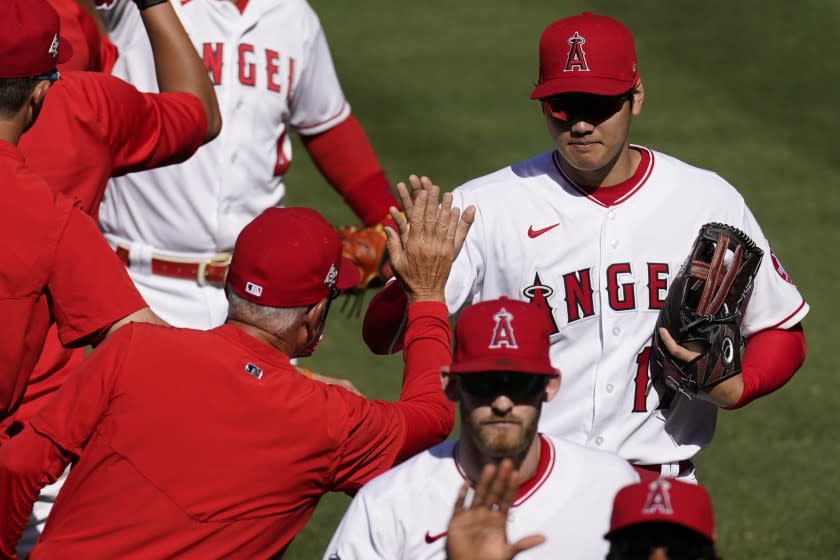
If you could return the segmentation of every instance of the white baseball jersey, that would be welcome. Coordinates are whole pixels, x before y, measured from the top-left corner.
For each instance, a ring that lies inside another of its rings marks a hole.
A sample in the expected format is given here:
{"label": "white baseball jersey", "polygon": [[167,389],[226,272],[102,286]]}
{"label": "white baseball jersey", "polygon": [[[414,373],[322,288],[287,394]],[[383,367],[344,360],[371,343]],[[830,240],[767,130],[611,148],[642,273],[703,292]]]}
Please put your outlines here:
{"label": "white baseball jersey", "polygon": [[[220,288],[200,285],[193,281],[150,275],[151,255],[195,261],[231,250],[240,230],[266,208],[281,205],[285,192],[283,177],[293,157],[289,130],[306,135],[321,133],[348,118],[351,109],[342,92],[319,19],[305,0],[239,0],[238,5],[225,0],[172,0],[172,4],[206,66],[215,88],[223,120],[222,133],[183,164],[112,178],[99,211],[100,225],[111,245],[129,248],[131,265],[129,271],[139,290],[156,312],[173,325],[208,329],[224,321],[228,304]],[[110,36],[121,52],[113,73],[145,91],[157,91],[152,51],[135,3],[125,0],[97,0]]]}
{"label": "white baseball jersey", "polygon": [[[324,556],[324,560],[445,560],[445,537],[458,492],[466,477],[454,457],[455,441],[448,441],[422,453],[369,482],[356,495],[332,539]],[[544,534],[546,543],[519,555],[522,560],[572,558],[579,560],[603,560],[609,545],[602,537],[608,530],[613,498],[620,488],[638,481],[638,477],[626,461],[615,455],[546,436],[541,436],[541,453],[537,474],[522,485],[508,516],[507,535],[510,543],[533,533]],[[473,498],[470,490],[467,503]]]}
{"label": "white baseball jersey", "polygon": [[765,253],[741,327],[746,337],[767,328],[789,328],[803,319],[809,308],[771,250],[769,244],[740,194],[718,175],[645,148],[634,146],[644,156],[637,172],[626,184],[614,187],[622,195],[611,205],[605,204],[576,185],[561,171],[554,152],[545,153],[465,184],[454,191],[454,206],[477,205],[477,216],[447,285],[447,301],[452,314],[468,303],[506,296],[529,301],[539,289],[546,296],[555,330],[551,340],[551,362],[562,371],[562,386],[555,399],[543,406],[540,431],[618,453],[625,458],[644,465],[688,459],[709,442],[715,430],[717,407],[704,401],[678,398],[669,403],[663,386],[650,382],[649,366],[653,330],[672,278],[686,259],[702,224],[719,221],[743,229]]}

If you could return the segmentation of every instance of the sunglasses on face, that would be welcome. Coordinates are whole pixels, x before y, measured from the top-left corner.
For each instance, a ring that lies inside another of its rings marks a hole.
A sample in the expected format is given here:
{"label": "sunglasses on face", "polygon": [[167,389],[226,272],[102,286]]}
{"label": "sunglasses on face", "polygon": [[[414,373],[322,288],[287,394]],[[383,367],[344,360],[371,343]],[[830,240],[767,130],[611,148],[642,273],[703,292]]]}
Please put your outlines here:
{"label": "sunglasses on face", "polygon": [[545,389],[547,377],[542,375],[538,375],[508,372],[491,372],[493,373],[467,374],[459,376],[460,384],[463,391],[475,397],[482,399],[488,399],[503,395],[515,400],[521,400],[533,398]]}
{"label": "sunglasses on face", "polygon": [[667,554],[669,560],[697,560],[702,554],[695,546],[691,546],[684,543],[675,543],[670,543],[655,544],[647,543],[627,543],[621,549],[620,560],[648,560],[652,552],[657,548],[662,548]]}
{"label": "sunglasses on face", "polygon": [[608,96],[580,93],[573,93],[563,94],[541,100],[544,113],[560,121],[569,123],[583,120],[594,123],[598,123],[606,120],[621,110],[625,102],[632,99],[634,91],[632,88],[623,94],[616,96]]}

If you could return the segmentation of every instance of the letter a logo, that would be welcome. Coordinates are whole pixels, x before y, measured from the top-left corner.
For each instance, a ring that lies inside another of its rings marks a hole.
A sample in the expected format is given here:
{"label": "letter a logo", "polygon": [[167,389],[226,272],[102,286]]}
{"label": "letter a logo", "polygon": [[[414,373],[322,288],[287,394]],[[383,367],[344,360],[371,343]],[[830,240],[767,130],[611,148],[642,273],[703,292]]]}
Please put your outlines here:
{"label": "letter a logo", "polygon": [[567,40],[570,46],[564,70],[564,72],[580,71],[587,72],[589,71],[585,53],[582,47],[586,41],[577,31]]}
{"label": "letter a logo", "polygon": [[662,479],[651,482],[649,486],[650,490],[642,510],[642,514],[650,514],[659,513],[667,515],[672,515],[673,511],[671,503],[670,492],[670,483]]}
{"label": "letter a logo", "polygon": [[501,308],[499,312],[494,315],[495,325],[493,331],[492,338],[489,347],[491,349],[498,349],[504,347],[515,349],[518,348],[515,338],[512,326],[513,315],[508,312],[505,308]]}

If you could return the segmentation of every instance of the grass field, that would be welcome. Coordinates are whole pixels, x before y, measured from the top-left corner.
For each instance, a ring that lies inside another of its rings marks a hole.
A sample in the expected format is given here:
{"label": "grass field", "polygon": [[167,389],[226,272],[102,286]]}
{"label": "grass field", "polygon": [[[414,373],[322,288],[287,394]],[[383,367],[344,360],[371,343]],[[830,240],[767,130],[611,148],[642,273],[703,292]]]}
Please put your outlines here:
{"label": "grass field", "polygon": [[[825,0],[781,1],[723,1],[571,2],[475,0],[407,2],[363,0],[352,2],[311,0],[324,24],[343,87],[390,177],[395,181],[412,172],[428,174],[446,189],[551,147],[537,106],[527,98],[537,71],[536,44],[543,27],[554,19],[587,9],[620,18],[634,31],[646,96],[644,111],[634,124],[633,141],[718,172],[739,188],[812,308],[805,324],[809,345],[809,361],[788,386],[740,411],[721,414],[715,442],[699,456],[699,476],[714,497],[722,555],[729,559],[831,559],[840,551],[839,413],[840,396],[831,377],[836,370],[830,348],[840,340],[837,324],[829,318],[838,311],[838,291],[825,284],[838,271],[840,158],[836,155],[840,124],[837,108],[840,66],[837,62],[836,24],[840,19],[840,3]],[[394,398],[402,374],[400,357],[379,358],[370,354],[359,338],[360,319],[333,314],[326,341],[308,366],[329,374],[351,378],[369,397]],[[352,222],[352,216],[299,149],[289,177],[290,203],[317,207],[336,223]],[[319,558],[349,499],[335,495],[326,497],[286,557],[294,559]]]}

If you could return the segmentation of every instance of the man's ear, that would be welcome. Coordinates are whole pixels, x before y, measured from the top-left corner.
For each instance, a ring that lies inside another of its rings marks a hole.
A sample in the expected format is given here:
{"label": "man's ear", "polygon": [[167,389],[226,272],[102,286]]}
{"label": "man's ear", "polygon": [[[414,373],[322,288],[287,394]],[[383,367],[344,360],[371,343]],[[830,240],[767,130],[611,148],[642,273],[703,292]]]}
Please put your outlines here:
{"label": "man's ear", "polygon": [[34,124],[41,110],[48,90],[51,84],[49,80],[43,80],[38,82],[32,91],[25,106],[26,113],[24,123],[24,131],[29,130]]}
{"label": "man's ear", "polygon": [[440,373],[441,387],[447,399],[453,402],[459,402],[460,390],[456,379],[450,372],[449,366],[441,366]]}
{"label": "man's ear", "polygon": [[633,97],[633,101],[631,111],[634,116],[638,116],[641,112],[644,100],[644,88],[641,78],[639,80],[634,88]]}
{"label": "man's ear", "polygon": [[545,390],[544,401],[547,402],[551,401],[553,399],[560,387],[561,381],[561,375],[559,369],[555,369],[556,375],[549,378],[546,384]]}

